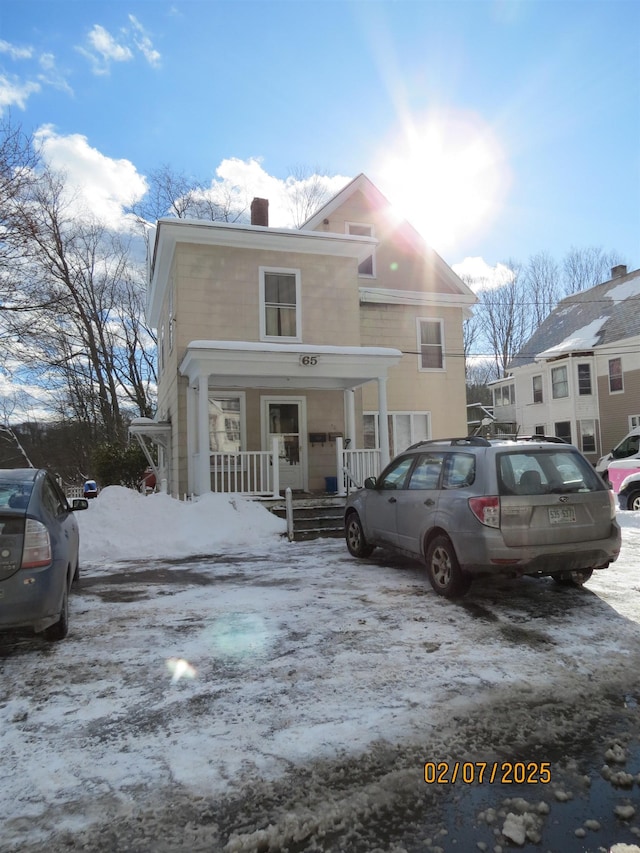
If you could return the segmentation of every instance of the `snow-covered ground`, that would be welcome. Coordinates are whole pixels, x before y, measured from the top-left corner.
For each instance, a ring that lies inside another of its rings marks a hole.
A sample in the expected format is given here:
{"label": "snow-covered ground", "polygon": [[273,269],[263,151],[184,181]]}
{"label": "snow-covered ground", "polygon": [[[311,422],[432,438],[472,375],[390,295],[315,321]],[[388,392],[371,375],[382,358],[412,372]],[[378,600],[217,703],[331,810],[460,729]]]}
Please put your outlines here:
{"label": "snow-covered ground", "polygon": [[[624,546],[618,563],[594,576],[584,591],[562,588],[545,578],[478,582],[460,603],[444,601],[432,592],[419,565],[377,552],[367,561],[352,560],[340,539],[291,544],[280,536],[284,524],[255,503],[213,495],[188,504],[110,486],[79,515],[82,577],[72,601],[70,637],[56,645],[26,636],[0,636],[0,850],[53,850],[51,836],[66,850],[193,850],[374,849],[290,846],[314,833],[318,838],[357,817],[362,827],[402,791],[424,796],[423,762],[515,760],[528,745],[571,734],[570,722],[558,707],[584,704],[585,726],[590,718],[589,701],[597,689],[632,709],[640,702],[640,514],[619,513]],[[176,818],[181,841],[160,843],[148,829],[148,846],[119,846],[117,827],[151,813],[167,815],[179,802],[193,811]],[[623,757],[616,770],[639,774],[629,787],[621,787],[617,805],[625,810],[624,836],[607,838],[587,827],[597,851],[640,835],[640,768],[624,763],[634,745],[620,743]],[[514,843],[529,825],[516,806],[509,806],[500,825]],[[276,787],[283,778],[298,779],[301,793],[283,808]],[[360,790],[346,793],[349,761],[360,767]],[[560,802],[564,789],[539,785],[531,792],[536,802],[552,790]],[[273,816],[249,805],[259,792],[263,803],[272,798]],[[402,764],[394,750],[412,747],[416,760]],[[432,839],[419,850],[449,850]],[[225,802],[225,811],[211,816],[211,802]]]}

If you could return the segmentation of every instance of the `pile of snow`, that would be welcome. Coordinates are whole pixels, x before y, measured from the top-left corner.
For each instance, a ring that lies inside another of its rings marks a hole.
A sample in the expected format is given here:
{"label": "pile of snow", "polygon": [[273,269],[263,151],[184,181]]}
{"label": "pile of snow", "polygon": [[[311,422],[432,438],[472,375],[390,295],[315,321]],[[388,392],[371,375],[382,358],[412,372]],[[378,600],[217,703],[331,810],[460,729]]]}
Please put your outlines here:
{"label": "pile of snow", "polygon": [[228,494],[208,494],[190,501],[179,501],[165,494],[153,494],[146,496],[133,490],[118,486],[109,486],[102,490],[96,499],[89,501],[89,510],[76,513],[80,531],[80,563],[99,561],[101,557],[116,560],[152,558],[171,558],[216,553],[224,546],[252,545],[261,540],[277,537],[284,532],[286,525],[259,503]]}

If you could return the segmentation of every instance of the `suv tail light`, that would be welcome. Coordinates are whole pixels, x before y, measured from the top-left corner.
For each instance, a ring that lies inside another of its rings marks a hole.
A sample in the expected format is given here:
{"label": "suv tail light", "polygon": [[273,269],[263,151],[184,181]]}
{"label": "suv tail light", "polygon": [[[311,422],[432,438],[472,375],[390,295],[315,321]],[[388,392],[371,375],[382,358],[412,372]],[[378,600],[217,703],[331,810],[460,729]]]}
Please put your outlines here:
{"label": "suv tail light", "polygon": [[610,489],[608,489],[608,492],[610,504],[610,514],[611,520],[614,520],[616,516],[616,500],[613,491]]}
{"label": "suv tail light", "polygon": [[467,500],[472,511],[479,521],[486,526],[496,528],[500,528],[500,498],[497,496],[472,497]]}
{"label": "suv tail light", "polygon": [[50,538],[49,533],[45,525],[34,519],[27,518],[26,520],[22,561],[22,569],[29,569],[48,565],[52,558]]}

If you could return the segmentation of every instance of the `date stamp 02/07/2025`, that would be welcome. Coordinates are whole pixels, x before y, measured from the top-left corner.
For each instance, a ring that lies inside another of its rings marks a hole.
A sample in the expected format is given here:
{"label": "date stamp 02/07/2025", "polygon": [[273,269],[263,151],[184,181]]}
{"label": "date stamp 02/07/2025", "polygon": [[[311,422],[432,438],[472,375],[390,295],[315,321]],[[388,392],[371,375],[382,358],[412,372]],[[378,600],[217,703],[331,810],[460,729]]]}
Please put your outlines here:
{"label": "date stamp 02/07/2025", "polygon": [[424,764],[424,781],[428,784],[454,784],[458,783],[467,784],[481,783],[498,784],[547,784],[551,782],[550,762],[489,762],[431,761]]}

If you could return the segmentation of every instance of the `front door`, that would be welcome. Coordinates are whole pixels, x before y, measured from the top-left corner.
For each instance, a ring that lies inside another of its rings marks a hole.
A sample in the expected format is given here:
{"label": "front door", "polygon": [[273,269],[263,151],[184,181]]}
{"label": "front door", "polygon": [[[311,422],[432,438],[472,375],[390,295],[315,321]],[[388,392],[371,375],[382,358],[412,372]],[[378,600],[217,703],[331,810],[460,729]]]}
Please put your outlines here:
{"label": "front door", "polygon": [[293,490],[302,490],[306,488],[306,419],[305,398],[285,397],[283,398],[263,398],[263,432],[266,449],[271,449],[274,437],[278,439],[280,491],[289,487]]}

